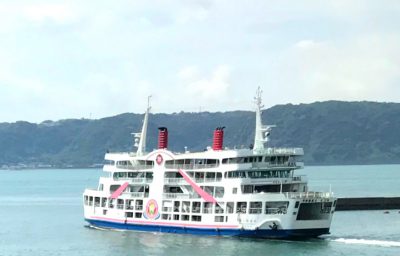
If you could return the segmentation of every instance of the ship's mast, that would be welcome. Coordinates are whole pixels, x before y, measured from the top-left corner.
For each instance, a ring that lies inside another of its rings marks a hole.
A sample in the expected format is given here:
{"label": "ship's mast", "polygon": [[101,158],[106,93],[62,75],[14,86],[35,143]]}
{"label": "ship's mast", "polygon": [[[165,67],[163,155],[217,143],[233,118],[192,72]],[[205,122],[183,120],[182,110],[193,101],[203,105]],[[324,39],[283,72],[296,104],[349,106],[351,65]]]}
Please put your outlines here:
{"label": "ship's mast", "polygon": [[146,151],[146,138],[148,122],[148,116],[151,109],[150,102],[150,100],[151,96],[148,96],[148,102],[147,107],[144,118],[141,133],[133,133],[135,139],[135,143],[134,146],[137,147],[137,154],[138,156],[143,155]]}
{"label": "ship's mast", "polygon": [[262,151],[264,148],[264,144],[266,144],[268,140],[269,133],[274,126],[265,126],[262,124],[262,120],[261,116],[264,105],[262,105],[262,91],[260,87],[257,88],[255,99],[254,97],[256,108],[256,118],[255,135],[253,151]]}

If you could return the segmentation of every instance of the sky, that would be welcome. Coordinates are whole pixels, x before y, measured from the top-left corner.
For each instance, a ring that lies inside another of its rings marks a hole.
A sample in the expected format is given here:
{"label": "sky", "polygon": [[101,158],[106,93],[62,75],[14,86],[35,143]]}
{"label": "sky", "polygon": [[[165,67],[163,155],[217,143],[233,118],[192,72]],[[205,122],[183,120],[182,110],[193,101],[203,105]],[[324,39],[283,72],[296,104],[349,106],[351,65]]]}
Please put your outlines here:
{"label": "sky", "polygon": [[0,122],[14,122],[20,120],[39,123],[45,120],[56,120],[70,118],[91,118],[96,119],[128,112],[143,113],[146,108],[148,94],[152,96],[152,113],[161,113],[210,111],[253,110],[253,98],[258,85],[263,89],[263,101],[266,108],[279,104],[295,104],[329,100],[399,102],[400,88],[400,1],[371,0],[299,1],[248,0],[244,1],[220,0],[139,1],[131,0],[107,1],[78,0],[8,1],[0,0]]}

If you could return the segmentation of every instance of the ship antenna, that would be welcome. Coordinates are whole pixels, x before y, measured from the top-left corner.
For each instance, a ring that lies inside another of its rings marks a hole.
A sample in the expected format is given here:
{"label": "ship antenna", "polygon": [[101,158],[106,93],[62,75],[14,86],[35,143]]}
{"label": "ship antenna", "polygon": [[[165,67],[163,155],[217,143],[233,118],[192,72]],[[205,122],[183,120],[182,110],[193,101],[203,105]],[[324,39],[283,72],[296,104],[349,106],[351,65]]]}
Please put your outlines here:
{"label": "ship antenna", "polygon": [[262,91],[260,87],[259,86],[256,92],[256,96],[254,97],[256,108],[256,118],[255,135],[253,151],[262,151],[264,148],[264,144],[266,144],[267,143],[269,134],[273,126],[264,126],[262,123],[262,108],[263,110],[264,106],[262,103]]}
{"label": "ship antenna", "polygon": [[149,113],[151,109],[150,102],[150,100],[152,96],[150,95],[148,98],[147,107],[144,118],[141,133],[132,133],[134,136],[134,146],[137,147],[137,154],[138,156],[143,155],[146,151],[146,137],[147,133],[148,119]]}

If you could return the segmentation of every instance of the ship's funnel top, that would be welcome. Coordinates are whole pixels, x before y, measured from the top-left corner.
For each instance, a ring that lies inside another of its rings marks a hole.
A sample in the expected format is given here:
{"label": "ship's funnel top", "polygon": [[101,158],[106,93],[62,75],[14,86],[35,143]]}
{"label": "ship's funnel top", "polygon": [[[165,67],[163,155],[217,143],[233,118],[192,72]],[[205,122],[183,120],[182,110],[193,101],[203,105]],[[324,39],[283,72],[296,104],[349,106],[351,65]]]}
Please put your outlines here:
{"label": "ship's funnel top", "polygon": [[223,146],[223,139],[224,131],[222,130],[226,127],[217,127],[214,132],[214,135],[212,149],[215,150],[222,150]]}
{"label": "ship's funnel top", "polygon": [[158,144],[158,149],[164,149],[168,147],[168,129],[165,127],[159,127]]}

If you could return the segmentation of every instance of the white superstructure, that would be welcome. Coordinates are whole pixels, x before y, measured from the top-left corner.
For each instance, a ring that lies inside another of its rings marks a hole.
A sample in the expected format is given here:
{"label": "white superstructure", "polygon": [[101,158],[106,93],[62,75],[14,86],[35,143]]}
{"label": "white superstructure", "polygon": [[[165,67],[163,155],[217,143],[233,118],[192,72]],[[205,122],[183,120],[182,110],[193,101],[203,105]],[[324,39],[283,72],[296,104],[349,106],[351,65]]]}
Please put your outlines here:
{"label": "white superstructure", "polygon": [[213,147],[205,151],[193,153],[175,153],[168,150],[168,130],[164,127],[159,128],[159,149],[145,153],[145,136],[150,105],[146,112],[142,132],[135,136],[138,149],[136,153],[106,153],[105,158],[108,163],[104,166],[105,176],[100,178],[98,188],[84,190],[84,216],[90,225],[107,228],[178,233],[282,238],[299,237],[313,237],[328,233],[335,207],[336,201],[331,192],[315,192],[308,189],[306,177],[295,175],[295,170],[303,167],[302,158],[304,151],[300,148],[271,148],[265,146],[272,126],[263,126],[261,119],[261,91],[258,90],[256,98],[256,131],[253,149],[223,149],[223,128],[217,128],[214,132]]}

